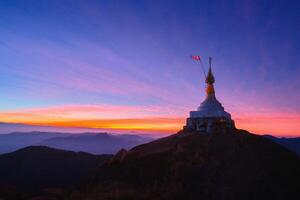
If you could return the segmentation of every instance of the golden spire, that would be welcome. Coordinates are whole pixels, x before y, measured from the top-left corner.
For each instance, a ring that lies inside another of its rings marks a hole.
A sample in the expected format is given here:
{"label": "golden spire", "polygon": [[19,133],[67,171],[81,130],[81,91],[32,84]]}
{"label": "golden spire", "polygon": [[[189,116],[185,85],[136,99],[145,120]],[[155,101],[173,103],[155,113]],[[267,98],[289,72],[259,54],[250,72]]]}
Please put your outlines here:
{"label": "golden spire", "polygon": [[206,81],[205,81],[207,84],[206,93],[207,95],[211,95],[215,93],[213,84],[215,81],[215,79],[212,72],[211,67],[212,58],[210,56],[209,58],[209,69],[208,73],[206,77]]}
{"label": "golden spire", "polygon": [[213,58],[209,57],[209,69],[208,73],[206,77],[206,81],[204,81],[208,84],[213,84],[215,81],[211,68],[211,65],[212,59]]}

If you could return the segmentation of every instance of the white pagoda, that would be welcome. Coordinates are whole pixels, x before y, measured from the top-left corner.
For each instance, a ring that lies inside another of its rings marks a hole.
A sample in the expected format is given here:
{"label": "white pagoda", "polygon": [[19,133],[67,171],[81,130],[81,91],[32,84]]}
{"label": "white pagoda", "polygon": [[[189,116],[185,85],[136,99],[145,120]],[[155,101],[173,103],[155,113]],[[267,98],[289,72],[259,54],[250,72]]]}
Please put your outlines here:
{"label": "white pagoda", "polygon": [[209,70],[205,81],[207,85],[206,90],[206,97],[204,101],[200,105],[196,111],[191,111],[190,116],[187,120],[186,125],[184,128],[186,130],[198,131],[206,133],[211,133],[215,127],[216,128],[220,127],[224,130],[229,129],[235,129],[234,121],[231,119],[231,115],[225,111],[221,103],[216,99],[214,87],[215,78],[214,78],[211,67],[211,56],[209,59]]}

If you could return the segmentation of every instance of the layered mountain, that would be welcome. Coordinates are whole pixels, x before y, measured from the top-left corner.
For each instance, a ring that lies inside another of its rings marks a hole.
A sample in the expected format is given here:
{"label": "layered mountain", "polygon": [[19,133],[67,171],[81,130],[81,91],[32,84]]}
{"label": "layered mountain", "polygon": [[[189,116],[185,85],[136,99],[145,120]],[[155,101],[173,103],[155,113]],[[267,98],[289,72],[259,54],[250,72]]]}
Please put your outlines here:
{"label": "layered mountain", "polygon": [[75,151],[82,151],[95,154],[112,154],[118,151],[123,148],[131,148],[137,145],[151,141],[153,138],[145,136],[129,135],[114,135],[106,133],[87,133],[75,134],[52,132],[16,132],[8,134],[0,134],[0,154],[11,152],[16,150],[27,146],[38,145],[46,146],[61,149]]}
{"label": "layered mountain", "polygon": [[216,129],[210,134],[183,131],[168,137],[135,147],[128,151],[124,150],[119,151],[110,161],[99,167],[97,171],[76,191],[72,195],[73,200],[89,199],[94,200],[123,200],[127,199],[152,200],[207,199],[211,200],[242,199],[298,199],[300,188],[300,159],[298,155],[264,137],[255,135],[243,130],[234,130],[226,131]]}
{"label": "layered mountain", "polygon": [[114,154],[118,151],[123,148],[128,149],[140,144],[146,143],[154,139],[149,137],[144,137],[132,135],[113,135],[105,133],[86,133],[84,134],[77,134],[71,135],[67,137],[56,137],[45,140],[39,143],[41,145],[47,146],[55,148],[64,149],[74,151],[83,151],[95,154]]}
{"label": "layered mountain", "polygon": [[0,134],[0,154],[6,153],[18,150],[18,149],[37,144],[41,142],[50,138],[57,137],[62,137],[70,135],[65,133],[49,132],[11,132],[13,133],[5,134]]}

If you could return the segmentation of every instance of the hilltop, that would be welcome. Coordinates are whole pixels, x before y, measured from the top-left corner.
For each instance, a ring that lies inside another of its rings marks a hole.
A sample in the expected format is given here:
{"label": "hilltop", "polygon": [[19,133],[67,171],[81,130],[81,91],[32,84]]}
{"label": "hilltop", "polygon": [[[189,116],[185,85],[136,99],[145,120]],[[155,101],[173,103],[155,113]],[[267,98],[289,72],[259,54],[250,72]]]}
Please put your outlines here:
{"label": "hilltop", "polygon": [[300,176],[300,160],[298,155],[264,137],[252,134],[246,131],[240,130],[221,131],[216,129],[213,133],[209,134],[183,131],[168,137],[135,147],[128,151],[122,150],[109,161],[100,167],[72,196],[72,200],[83,199],[119,200],[126,199],[160,200],[169,199],[258,199],[292,199],[299,194],[300,188],[299,184]]}

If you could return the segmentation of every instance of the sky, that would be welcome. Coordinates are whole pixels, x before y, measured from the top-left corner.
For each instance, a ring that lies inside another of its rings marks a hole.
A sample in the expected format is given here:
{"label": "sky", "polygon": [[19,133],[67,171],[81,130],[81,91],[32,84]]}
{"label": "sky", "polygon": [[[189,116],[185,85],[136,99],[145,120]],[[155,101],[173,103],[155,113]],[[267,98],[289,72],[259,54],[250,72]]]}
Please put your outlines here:
{"label": "sky", "polygon": [[46,0],[2,1],[0,3],[0,122],[11,123],[20,123],[43,126],[76,127],[145,132],[175,133],[183,126],[190,111],[196,109],[205,97],[205,84],[200,65],[190,59],[190,55],[200,55],[206,68],[208,57],[213,56],[213,71],[216,79],[215,88],[217,97],[235,121],[237,128],[245,129],[258,134],[272,134],[278,136],[300,136],[300,13],[300,3],[296,1],[256,1],[252,0],[238,1],[186,1],[150,0],[140,1],[86,0],[82,1]]}

